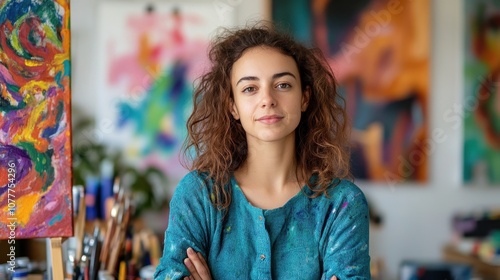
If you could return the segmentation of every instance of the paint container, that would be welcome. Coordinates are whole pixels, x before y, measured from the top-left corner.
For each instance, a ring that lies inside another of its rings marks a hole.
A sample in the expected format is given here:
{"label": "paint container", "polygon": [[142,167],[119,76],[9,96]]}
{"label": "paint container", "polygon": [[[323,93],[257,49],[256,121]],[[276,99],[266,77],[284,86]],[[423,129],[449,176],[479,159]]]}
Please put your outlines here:
{"label": "paint container", "polygon": [[11,280],[28,280],[29,269],[27,268],[16,268],[14,272],[13,271]]}
{"label": "paint container", "polygon": [[113,176],[114,168],[113,164],[110,160],[106,159],[102,161],[101,166],[100,188],[99,209],[99,218],[104,219],[109,218],[105,216],[108,215],[106,207],[106,203],[108,200],[113,198]]}
{"label": "paint container", "polygon": [[16,266],[24,269],[25,268],[29,270],[29,272],[32,268],[32,265],[30,259],[27,257],[20,257],[16,259]]}
{"label": "paint container", "polygon": [[94,176],[88,176],[86,179],[85,194],[86,216],[86,221],[93,221],[98,218],[98,207],[97,202],[99,198],[98,193],[99,195],[99,180]]}

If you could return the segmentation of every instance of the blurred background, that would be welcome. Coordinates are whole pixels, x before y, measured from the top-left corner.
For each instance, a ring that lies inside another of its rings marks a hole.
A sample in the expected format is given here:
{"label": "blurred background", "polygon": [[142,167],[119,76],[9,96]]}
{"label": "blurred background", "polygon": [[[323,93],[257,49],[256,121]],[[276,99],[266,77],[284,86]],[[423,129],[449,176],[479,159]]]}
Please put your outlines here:
{"label": "blurred background", "polygon": [[205,52],[210,40],[220,28],[243,26],[263,19],[275,22],[279,27],[292,32],[303,43],[321,48],[326,55],[340,85],[352,123],[353,173],[369,201],[372,213],[370,244],[374,279],[403,279],[404,271],[423,266],[430,271],[433,264],[446,266],[450,262],[468,263],[484,279],[500,279],[500,92],[500,1],[494,0],[410,0],[315,1],[255,0],[124,1],[71,0],[71,78],[73,134],[74,185],[88,185],[100,178],[120,174],[123,185],[132,190],[136,212],[134,216],[161,237],[167,225],[169,199],[178,181],[187,172],[179,163],[178,155],[185,133],[184,126],[192,105],[191,93],[194,80],[208,65]]}

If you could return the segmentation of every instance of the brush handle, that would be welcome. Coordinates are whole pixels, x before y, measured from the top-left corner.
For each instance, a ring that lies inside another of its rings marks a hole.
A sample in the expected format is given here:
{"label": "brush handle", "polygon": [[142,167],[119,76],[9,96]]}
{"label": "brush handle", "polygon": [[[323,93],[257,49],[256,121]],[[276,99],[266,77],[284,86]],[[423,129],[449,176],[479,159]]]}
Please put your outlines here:
{"label": "brush handle", "polygon": [[80,190],[78,210],[78,214],[75,220],[74,237],[75,235],[76,241],[76,254],[75,256],[78,261],[81,257],[83,248],[83,240],[85,229],[86,207],[84,196],[85,196],[83,188]]}
{"label": "brush handle", "polygon": [[100,255],[100,259],[101,265],[103,265],[107,263],[107,259],[108,259],[111,242],[111,237],[114,233],[115,229],[113,218],[109,218],[107,226],[105,236],[103,243],[102,250]]}
{"label": "brush handle", "polygon": [[119,227],[117,230],[115,235],[113,239],[113,244],[112,249],[107,267],[107,271],[113,274],[116,270],[116,268],[120,252],[122,248],[124,239],[125,237],[125,230],[123,227]]}

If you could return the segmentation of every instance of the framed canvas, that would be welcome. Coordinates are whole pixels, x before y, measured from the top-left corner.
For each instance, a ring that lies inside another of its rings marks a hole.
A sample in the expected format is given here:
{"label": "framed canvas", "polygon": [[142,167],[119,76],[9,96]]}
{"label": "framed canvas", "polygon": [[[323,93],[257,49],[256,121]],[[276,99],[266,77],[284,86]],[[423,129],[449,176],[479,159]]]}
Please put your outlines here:
{"label": "framed canvas", "polygon": [[192,110],[192,94],[194,81],[208,66],[207,48],[210,40],[221,26],[231,26],[232,17],[226,13],[220,14],[211,2],[189,2],[185,3],[167,2],[145,2],[141,1],[121,2],[109,2],[98,3],[97,80],[98,101],[96,99],[97,113],[97,133],[101,141],[114,149],[119,150],[126,162],[139,169],[150,167],[158,168],[167,176],[169,183],[173,185],[188,172],[181,164],[179,156],[186,133],[186,122]]}
{"label": "framed canvas", "polygon": [[73,235],[71,189],[72,189],[70,83],[70,52],[69,1],[63,0],[46,1],[24,0],[4,0],[0,4],[0,239],[47,237],[68,237]]}
{"label": "framed canvas", "polygon": [[428,128],[429,71],[430,23],[429,1],[384,0],[342,1],[300,1],[272,0],[272,20],[281,28],[291,33],[299,40],[312,47],[318,47],[323,51],[334,73],[352,125],[351,148],[352,173],[356,178],[384,183],[390,186],[402,182],[426,182],[428,178],[429,145]]}
{"label": "framed canvas", "polygon": [[[500,186],[500,31],[500,1],[490,0],[479,0],[477,1],[464,1],[464,42],[464,100],[462,109],[464,126],[463,166],[464,182],[479,185]],[[460,127],[462,118],[450,118],[456,127]]]}

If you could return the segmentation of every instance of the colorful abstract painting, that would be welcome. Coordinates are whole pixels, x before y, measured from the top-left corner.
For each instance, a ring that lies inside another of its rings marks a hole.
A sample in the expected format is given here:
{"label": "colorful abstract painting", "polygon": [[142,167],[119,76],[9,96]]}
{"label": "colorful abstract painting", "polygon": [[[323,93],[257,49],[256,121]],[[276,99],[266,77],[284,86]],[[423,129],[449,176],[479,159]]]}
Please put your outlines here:
{"label": "colorful abstract painting", "polygon": [[428,178],[428,164],[429,150],[428,123],[430,20],[429,1],[391,0],[334,1],[324,0],[300,1],[272,0],[272,20],[281,28],[295,35],[297,39],[312,47],[319,47],[328,59],[346,102],[346,106],[352,125],[352,173],[356,178],[382,182],[389,186],[402,182],[426,182]]}
{"label": "colorful abstract painting", "polygon": [[[480,185],[500,186],[500,0],[486,0],[464,1],[465,36],[464,83],[464,102],[460,112],[464,119],[464,158],[463,173],[465,182]],[[459,128],[461,119],[454,118],[455,124]]]}
{"label": "colorful abstract painting", "polygon": [[163,171],[173,186],[186,172],[179,159],[181,148],[186,135],[186,122],[192,109],[192,101],[193,81],[208,67],[207,50],[210,37],[214,35],[218,28],[231,23],[231,18],[219,16],[211,3],[150,3],[137,1],[136,2],[100,3],[99,7],[98,70],[98,126],[102,141],[115,149],[119,149],[126,161],[138,168],[154,167]]}
{"label": "colorful abstract painting", "polygon": [[72,235],[71,174],[70,78],[70,52],[69,3],[65,0],[46,1],[26,0],[6,0],[0,2],[0,239],[44,237],[67,237]]}

